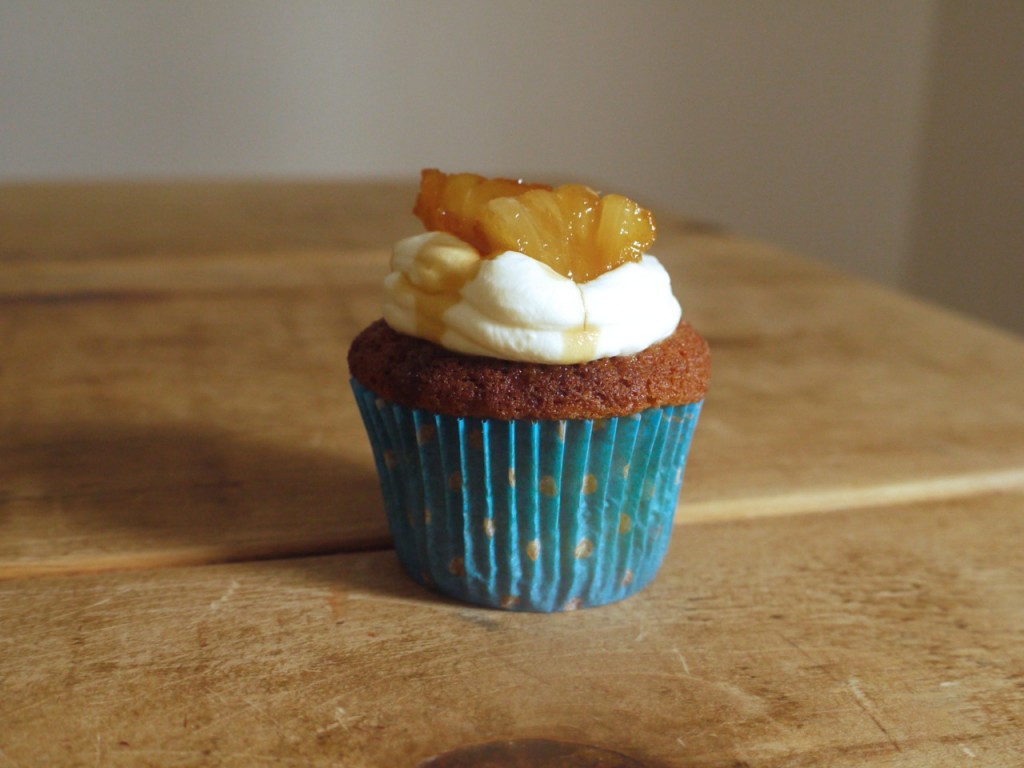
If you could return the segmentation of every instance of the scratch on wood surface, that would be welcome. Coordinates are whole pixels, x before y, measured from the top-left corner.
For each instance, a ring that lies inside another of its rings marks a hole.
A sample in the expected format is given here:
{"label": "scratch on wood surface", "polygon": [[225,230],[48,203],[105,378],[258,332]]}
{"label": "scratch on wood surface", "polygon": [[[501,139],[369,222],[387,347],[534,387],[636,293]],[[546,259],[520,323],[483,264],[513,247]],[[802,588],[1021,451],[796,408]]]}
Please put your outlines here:
{"label": "scratch on wood surface", "polygon": [[331,732],[340,728],[346,729],[362,718],[356,716],[350,715],[344,707],[337,705],[335,709],[333,721],[322,727],[316,731],[316,736],[321,737],[326,735]]}
{"label": "scratch on wood surface", "polygon": [[[852,676],[847,679],[846,684],[853,696],[858,706],[872,721],[878,729],[897,752],[902,752],[902,749],[874,712],[874,705],[864,692],[857,678]],[[778,631],[777,636],[810,661],[818,661],[805,649],[795,641]],[[838,683],[837,677],[830,673],[825,666],[821,666],[828,678]]]}
{"label": "scratch on wood surface", "polygon": [[766,703],[760,696],[753,694],[736,685],[725,680],[710,679],[699,675],[694,675],[686,658],[678,647],[674,646],[672,650],[681,667],[681,672],[665,672],[677,678],[682,677],[688,680],[687,685],[694,685],[704,687],[713,691],[715,695],[722,695],[728,698],[736,711],[742,712],[745,717],[768,717]]}
{"label": "scratch on wood surface", "polygon": [[678,647],[674,647],[673,650],[680,662],[683,668],[684,672],[686,676],[691,676],[690,668],[686,659]]}
{"label": "scratch on wood surface", "polygon": [[971,759],[976,759],[977,755],[971,748],[964,744],[959,744],[958,746],[963,753]]}
{"label": "scratch on wood surface", "polygon": [[232,579],[228,587],[221,596],[221,597],[210,603],[210,610],[215,611],[220,609],[220,607],[230,599],[240,586],[238,581],[236,579]]}
{"label": "scratch on wood surface", "polygon": [[[260,717],[272,723],[277,733],[284,733],[285,729],[281,722],[273,715],[270,709],[271,704],[262,706],[248,697],[228,698],[215,691],[210,691],[209,695],[222,703],[223,710],[207,722],[195,727],[195,732],[215,728],[223,730],[226,724],[238,719],[244,715],[246,711],[250,710],[254,712]],[[246,707],[236,707],[236,701],[241,701]],[[185,725],[187,728],[187,719]]]}
{"label": "scratch on wood surface", "polygon": [[902,749],[874,712],[874,708],[873,704],[860,687],[859,680],[855,677],[851,677],[847,679],[847,684],[855,699],[858,705],[867,716],[872,720],[875,725],[882,733],[897,752],[902,752]]}
{"label": "scratch on wood surface", "polygon": [[270,712],[269,708],[261,706],[248,697],[242,697],[243,702],[260,716],[265,718],[271,722],[277,728],[279,732],[283,730],[281,724],[274,715]]}
{"label": "scratch on wood surface", "polygon": [[863,709],[870,709],[873,705],[861,689],[858,678],[852,677],[847,680],[848,685],[855,698]]}

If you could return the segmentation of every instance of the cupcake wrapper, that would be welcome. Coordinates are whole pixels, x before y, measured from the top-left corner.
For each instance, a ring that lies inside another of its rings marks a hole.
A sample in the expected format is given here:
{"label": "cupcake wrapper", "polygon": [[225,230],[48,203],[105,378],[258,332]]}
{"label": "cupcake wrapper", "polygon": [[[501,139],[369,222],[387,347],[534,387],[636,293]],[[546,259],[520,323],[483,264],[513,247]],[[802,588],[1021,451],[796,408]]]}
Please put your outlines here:
{"label": "cupcake wrapper", "polygon": [[420,583],[457,599],[496,608],[548,612],[594,606],[620,600],[647,586],[659,569],[669,542],[688,451],[702,403],[652,409],[630,416],[600,420],[539,421],[460,418],[404,407],[381,398],[352,379],[352,386],[373,447],[387,514],[398,557],[409,574]]}

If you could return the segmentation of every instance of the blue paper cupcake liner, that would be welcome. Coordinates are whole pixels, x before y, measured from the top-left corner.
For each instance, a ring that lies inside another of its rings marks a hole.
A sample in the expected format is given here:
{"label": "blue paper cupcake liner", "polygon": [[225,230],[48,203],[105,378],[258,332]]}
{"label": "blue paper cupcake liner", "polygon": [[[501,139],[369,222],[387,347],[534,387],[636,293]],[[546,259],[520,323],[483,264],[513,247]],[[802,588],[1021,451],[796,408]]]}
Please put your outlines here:
{"label": "blue paper cupcake liner", "polygon": [[655,577],[667,550],[691,441],[702,403],[651,409],[631,416],[598,420],[540,421],[460,418],[409,408],[382,399],[353,379],[352,385],[372,445],[395,549],[402,564],[415,581],[460,600],[495,608],[549,612],[600,605],[620,600],[642,589]]}

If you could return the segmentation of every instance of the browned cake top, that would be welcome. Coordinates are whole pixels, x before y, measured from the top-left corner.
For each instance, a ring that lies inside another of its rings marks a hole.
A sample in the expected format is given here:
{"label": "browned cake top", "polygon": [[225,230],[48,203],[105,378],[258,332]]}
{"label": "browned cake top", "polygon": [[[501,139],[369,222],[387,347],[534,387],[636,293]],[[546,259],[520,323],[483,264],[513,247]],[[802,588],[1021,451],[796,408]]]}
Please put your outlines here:
{"label": "browned cake top", "polygon": [[649,408],[702,401],[710,378],[710,351],[704,339],[689,325],[681,322],[673,335],[635,355],[607,358],[574,365],[554,365],[514,362],[455,353],[433,343],[398,333],[380,319],[361,332],[352,344],[347,358],[351,374],[364,386],[384,398],[400,404],[454,416],[509,419],[597,419],[632,414]]}

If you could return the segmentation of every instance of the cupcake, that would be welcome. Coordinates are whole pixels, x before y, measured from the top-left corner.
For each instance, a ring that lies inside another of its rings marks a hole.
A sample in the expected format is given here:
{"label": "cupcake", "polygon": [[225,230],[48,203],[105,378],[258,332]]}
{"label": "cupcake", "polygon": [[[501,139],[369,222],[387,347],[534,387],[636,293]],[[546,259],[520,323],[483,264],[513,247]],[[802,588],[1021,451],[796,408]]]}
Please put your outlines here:
{"label": "cupcake", "polygon": [[656,576],[670,539],[687,456],[710,375],[710,353],[704,340],[683,320],[665,268],[648,252],[656,230],[651,214],[623,196],[599,194],[581,185],[552,187],[427,170],[414,209],[428,231],[396,243],[385,283],[384,317],[359,333],[348,353],[351,383],[371,442],[397,556],[413,580],[454,598],[487,607],[548,612],[595,606],[620,600],[642,589]]}

